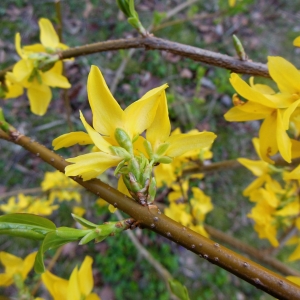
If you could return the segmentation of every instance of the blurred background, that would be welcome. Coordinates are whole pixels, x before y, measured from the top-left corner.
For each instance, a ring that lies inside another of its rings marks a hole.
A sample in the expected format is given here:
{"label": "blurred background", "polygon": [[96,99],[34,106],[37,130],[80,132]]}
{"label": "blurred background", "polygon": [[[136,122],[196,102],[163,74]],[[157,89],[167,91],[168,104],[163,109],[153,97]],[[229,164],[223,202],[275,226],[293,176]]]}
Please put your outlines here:
{"label": "blurred background", "polygon": [[[31,114],[26,94],[16,99],[0,100],[0,104],[9,122],[22,132],[50,148],[53,139],[61,134],[84,129],[78,117],[80,109],[90,123],[92,116],[87,100],[86,83],[91,64],[96,65],[101,69],[112,92],[122,107],[126,107],[149,90],[162,84],[168,83],[167,95],[172,128],[180,127],[184,133],[194,128],[215,132],[218,136],[212,148],[213,156],[212,163],[242,157],[257,159],[250,139],[258,134],[259,122],[229,123],[222,116],[232,106],[231,97],[234,92],[228,80],[230,71],[213,67],[162,51],[148,51],[138,49],[106,52],[79,57],[65,64],[65,73],[73,87],[65,92],[56,88],[48,112],[42,117]],[[169,19],[164,18],[184,2],[179,0],[153,1],[135,1],[141,21],[146,28],[152,24],[155,36],[236,57],[231,35],[236,34],[242,42],[249,58],[254,61],[265,63],[268,55],[281,56],[298,66],[300,53],[292,44],[293,40],[300,32],[300,1],[262,0],[237,0],[233,8],[226,0],[192,1]],[[62,31],[63,42],[71,47],[107,40],[136,37],[138,33],[128,24],[125,17],[118,9],[114,0],[80,0],[61,1],[57,4],[53,1],[2,0],[0,6],[0,64],[1,70],[15,63],[19,58],[15,50],[14,37],[16,32],[20,32],[23,46],[39,42],[38,18],[47,17],[59,29],[59,6],[62,17]],[[104,299],[169,299],[169,294],[163,281],[149,263],[139,253],[126,234],[109,238],[98,244],[91,243],[80,247],[72,243],[65,246],[52,272],[67,279],[75,265],[81,263],[87,254],[94,258],[93,270],[95,281],[94,291]],[[146,230],[135,229],[134,233],[143,246],[178,280],[188,287],[191,299],[273,299],[256,288],[166,239]],[[241,195],[243,190],[253,179],[251,173],[243,167],[206,174],[200,186],[211,198],[215,209],[206,216],[206,224],[267,252],[271,245],[265,240],[259,240],[247,215],[253,205]],[[9,192],[38,188],[43,180],[44,172],[54,170],[39,159],[13,144],[0,141],[0,204],[7,203]],[[84,192],[82,202],[88,220],[100,223],[117,218],[108,211],[107,206],[96,204],[96,197]],[[0,236],[0,251],[7,251],[24,258],[29,253],[27,249],[37,249],[38,242]],[[70,215],[72,208],[67,202],[62,202],[51,218],[57,226],[71,226],[74,222]],[[75,149],[63,149],[58,152],[65,157],[70,157],[79,151],[85,152],[83,146]],[[288,247],[276,254],[284,262],[290,252]],[[108,172],[101,179],[113,185],[112,172]],[[12,288],[0,289],[0,294],[8,296],[13,293]],[[269,79],[255,78],[256,82],[272,84]],[[56,252],[51,250],[46,256],[46,264]],[[66,101],[70,104],[70,119],[68,122]],[[32,273],[32,281],[26,280],[30,286],[38,276]],[[119,69],[123,63],[124,70]],[[293,263],[294,268],[300,265]]]}

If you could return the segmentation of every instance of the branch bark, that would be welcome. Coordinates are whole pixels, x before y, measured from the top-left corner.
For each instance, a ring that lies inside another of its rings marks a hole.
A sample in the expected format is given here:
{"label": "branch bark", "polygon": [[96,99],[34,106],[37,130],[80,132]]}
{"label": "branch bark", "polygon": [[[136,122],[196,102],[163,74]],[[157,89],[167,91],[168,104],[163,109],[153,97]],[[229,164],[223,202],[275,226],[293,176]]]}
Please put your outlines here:
{"label": "branch bark", "polygon": [[[155,207],[144,207],[137,203],[137,202],[97,179],[85,181],[75,176],[73,179],[88,190],[107,201],[109,203],[117,207],[140,223],[143,227],[151,230],[182,246],[214,264],[215,264],[237,276],[273,296],[280,299],[295,300],[300,298],[300,287],[281,276],[238,254],[210,240],[172,220],[163,214]],[[57,169],[63,172],[68,163],[62,157],[51,151],[44,146],[15,131],[10,133],[10,141],[21,146]],[[7,140],[6,136],[0,135],[2,137]]]}
{"label": "branch bark", "polygon": [[[265,64],[249,61],[241,61],[240,59],[208,50],[203,49],[155,37],[148,37],[146,38],[136,38],[113,40],[86,45],[68,49],[59,53],[58,52],[60,59],[64,59],[82,56],[100,52],[113,51],[123,49],[138,48],[142,48],[146,50],[154,50],[167,51],[171,53],[210,65],[227,69],[233,72],[255,76],[270,77],[267,66]],[[0,72],[0,80],[3,79],[6,72],[12,69],[12,66],[1,71]]]}

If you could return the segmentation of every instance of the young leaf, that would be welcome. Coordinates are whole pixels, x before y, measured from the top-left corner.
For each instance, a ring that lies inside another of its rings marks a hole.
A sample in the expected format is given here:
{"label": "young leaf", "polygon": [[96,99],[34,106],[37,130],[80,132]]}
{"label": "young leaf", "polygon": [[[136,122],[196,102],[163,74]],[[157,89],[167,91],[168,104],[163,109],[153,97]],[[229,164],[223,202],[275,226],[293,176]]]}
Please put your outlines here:
{"label": "young leaf", "polygon": [[56,248],[70,242],[75,241],[79,238],[66,238],[60,237],[58,236],[56,231],[52,231],[54,232],[49,232],[45,237],[39,249],[35,259],[34,269],[36,273],[42,273],[45,271],[44,260],[43,256],[46,251],[51,249]]}
{"label": "young leaf", "polygon": [[74,220],[76,221],[83,226],[87,228],[88,228],[92,229],[97,227],[97,225],[85,219],[74,214],[71,214]]}
{"label": "young leaf", "polygon": [[36,215],[30,214],[25,214],[17,213],[15,214],[11,214],[0,216],[0,234],[4,234],[32,239],[43,239],[45,235],[51,231],[56,230],[56,227],[54,223],[47,219]]}
{"label": "young leaf", "polygon": [[181,300],[190,300],[188,293],[187,288],[178,281],[174,279],[170,279],[169,281],[169,285],[172,292],[175,295]]}

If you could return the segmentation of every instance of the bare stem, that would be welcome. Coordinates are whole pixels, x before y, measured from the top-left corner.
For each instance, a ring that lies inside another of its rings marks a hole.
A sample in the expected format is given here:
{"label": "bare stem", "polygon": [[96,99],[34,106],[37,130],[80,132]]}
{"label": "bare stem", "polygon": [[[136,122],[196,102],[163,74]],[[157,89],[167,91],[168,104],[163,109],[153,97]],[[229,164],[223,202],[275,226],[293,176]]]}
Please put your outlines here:
{"label": "bare stem", "polygon": [[[227,69],[233,72],[252,75],[255,76],[270,77],[267,66],[265,64],[248,61],[242,61],[236,58],[230,56],[207,50],[159,38],[153,37],[147,37],[145,38],[135,38],[114,40],[96,43],[77,47],[68,49],[59,53],[58,52],[60,59],[64,59],[86,55],[101,52],[117,50],[121,49],[140,48],[147,50],[154,50],[167,51],[171,53],[210,65]],[[12,69],[12,66],[4,70],[0,71],[0,80],[2,79],[7,71]]]}
{"label": "bare stem", "polygon": [[[78,177],[71,178],[90,191],[121,210],[137,221],[144,227],[156,232],[161,235],[191,251],[214,264],[219,266],[264,291],[277,298],[293,300],[300,299],[300,287],[281,276],[242,256],[185,227],[169,218],[160,212],[156,206],[145,207],[137,203],[137,202],[97,179],[85,181]],[[62,157],[51,151],[44,146],[15,131],[10,133],[10,141],[21,146],[62,172],[68,164]]]}

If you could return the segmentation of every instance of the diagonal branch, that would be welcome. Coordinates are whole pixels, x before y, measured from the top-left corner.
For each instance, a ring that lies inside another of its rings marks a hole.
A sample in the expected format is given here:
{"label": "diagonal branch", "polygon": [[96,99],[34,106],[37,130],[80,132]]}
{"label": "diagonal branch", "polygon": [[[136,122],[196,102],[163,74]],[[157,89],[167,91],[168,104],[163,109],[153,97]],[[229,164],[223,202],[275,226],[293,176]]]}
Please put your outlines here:
{"label": "diagonal branch", "polygon": [[[217,265],[264,291],[277,298],[293,300],[300,299],[300,287],[281,276],[238,254],[216,243],[170,219],[159,211],[156,206],[150,207],[146,207],[142,206],[132,199],[97,179],[85,181],[75,176],[73,179],[91,192],[97,195],[129,215],[143,226],[169,239],[204,258],[212,263]],[[10,141],[23,147],[57,169],[63,172],[68,163],[62,157],[51,151],[44,146],[13,130],[10,135]]]}
{"label": "diagonal branch", "polygon": [[[169,40],[153,37],[148,37],[146,38],[136,38],[113,40],[95,43],[68,49],[59,53],[58,52],[60,59],[64,59],[82,56],[95,53],[102,52],[124,49],[135,48],[142,48],[146,50],[154,50],[167,51],[171,53],[210,65],[227,69],[233,72],[265,77],[270,77],[267,66],[265,64],[248,61],[242,61],[237,58],[192,46],[170,41]],[[1,71],[0,72],[0,80],[3,79],[6,72],[12,69],[12,66]]]}

